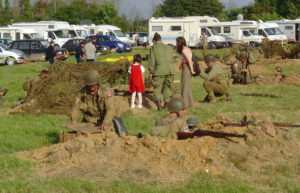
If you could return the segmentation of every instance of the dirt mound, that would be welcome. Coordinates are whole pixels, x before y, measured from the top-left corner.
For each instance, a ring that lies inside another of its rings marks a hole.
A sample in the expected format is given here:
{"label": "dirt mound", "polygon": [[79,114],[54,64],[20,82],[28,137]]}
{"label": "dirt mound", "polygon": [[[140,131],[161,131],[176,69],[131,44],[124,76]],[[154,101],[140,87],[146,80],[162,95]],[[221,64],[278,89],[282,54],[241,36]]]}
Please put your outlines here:
{"label": "dirt mound", "polygon": [[[17,157],[32,161],[37,162],[37,171],[39,175],[49,177],[66,175],[70,177],[89,179],[109,182],[117,180],[132,179],[143,183],[148,182],[159,181],[166,184],[170,184],[187,180],[190,177],[196,172],[205,171],[216,175],[226,171],[233,174],[238,175],[246,168],[250,171],[257,171],[269,164],[275,164],[279,162],[288,161],[290,157],[297,154],[300,144],[294,134],[286,130],[280,128],[276,128],[270,123],[260,118],[256,118],[257,115],[247,115],[251,118],[256,121],[256,125],[245,127],[228,127],[224,128],[221,123],[231,121],[226,116],[219,116],[217,120],[211,120],[200,126],[204,129],[216,130],[241,134],[245,133],[249,136],[247,140],[234,138],[220,139],[209,137],[196,138],[181,141],[170,139],[163,139],[154,137],[147,135],[140,139],[133,136],[123,136],[119,137],[113,133],[103,133],[86,137],[80,137],[63,144],[58,144],[51,146],[28,152],[23,152],[17,153]],[[249,175],[253,173],[249,171]]]}
{"label": "dirt mound", "polygon": [[106,82],[110,86],[116,83],[126,83],[128,80],[128,75],[127,71],[131,63],[131,62],[125,59],[124,60],[120,60],[114,63],[80,63],[79,65],[71,63],[59,62],[54,63],[49,69],[49,75],[47,79],[41,80],[37,92],[32,95],[33,97],[28,100],[35,101],[30,105],[23,105],[22,110],[26,112],[35,113],[67,114],[71,112],[72,106],[73,108],[75,98],[78,93],[79,89],[84,85],[84,76],[86,72],[90,69],[94,69],[98,71],[101,77],[102,82]]}
{"label": "dirt mound", "polygon": [[257,84],[272,85],[287,85],[291,86],[300,85],[300,74],[294,74],[281,79],[272,77],[268,77],[258,76],[252,81]]}

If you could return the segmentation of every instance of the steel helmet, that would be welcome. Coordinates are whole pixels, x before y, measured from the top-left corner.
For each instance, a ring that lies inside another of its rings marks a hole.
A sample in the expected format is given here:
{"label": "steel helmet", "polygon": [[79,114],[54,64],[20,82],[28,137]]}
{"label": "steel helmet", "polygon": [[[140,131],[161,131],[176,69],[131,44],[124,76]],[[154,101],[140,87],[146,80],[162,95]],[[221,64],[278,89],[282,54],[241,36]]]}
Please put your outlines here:
{"label": "steel helmet", "polygon": [[179,112],[181,110],[185,109],[185,106],[183,100],[179,98],[173,98],[169,101],[168,106],[168,110],[171,112]]}
{"label": "steel helmet", "polygon": [[275,67],[275,70],[279,71],[277,72],[282,72],[282,68],[279,66]]}
{"label": "steel helmet", "polygon": [[187,123],[189,127],[196,127],[199,122],[197,118],[191,117],[192,118],[188,118],[186,121],[186,123]]}
{"label": "steel helmet", "polygon": [[215,56],[211,54],[207,54],[205,57],[205,62],[215,62]]}
{"label": "steel helmet", "polygon": [[100,77],[99,73],[95,70],[94,69],[90,69],[90,71],[89,69],[85,75],[84,80],[85,78],[85,83],[88,85],[93,85],[100,84]]}

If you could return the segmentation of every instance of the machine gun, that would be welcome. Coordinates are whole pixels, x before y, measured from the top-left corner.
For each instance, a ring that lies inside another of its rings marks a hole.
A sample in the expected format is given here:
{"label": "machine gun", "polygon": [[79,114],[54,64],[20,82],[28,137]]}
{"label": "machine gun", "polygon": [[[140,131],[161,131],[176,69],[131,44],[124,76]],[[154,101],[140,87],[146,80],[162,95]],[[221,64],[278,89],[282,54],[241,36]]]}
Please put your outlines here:
{"label": "machine gun", "polygon": [[[241,121],[243,122],[235,123],[222,123],[224,127],[231,127],[229,126],[236,127],[243,127],[249,125],[253,125],[256,123],[252,121]],[[283,123],[276,122],[272,122],[272,124],[276,127],[300,127],[300,124]]]}
{"label": "machine gun", "polygon": [[223,132],[215,131],[203,130],[199,129],[193,132],[177,132],[177,136],[179,140],[182,140],[190,138],[198,137],[209,136],[217,138],[234,137],[247,139],[247,135],[245,134],[240,135],[242,134],[227,133]]}

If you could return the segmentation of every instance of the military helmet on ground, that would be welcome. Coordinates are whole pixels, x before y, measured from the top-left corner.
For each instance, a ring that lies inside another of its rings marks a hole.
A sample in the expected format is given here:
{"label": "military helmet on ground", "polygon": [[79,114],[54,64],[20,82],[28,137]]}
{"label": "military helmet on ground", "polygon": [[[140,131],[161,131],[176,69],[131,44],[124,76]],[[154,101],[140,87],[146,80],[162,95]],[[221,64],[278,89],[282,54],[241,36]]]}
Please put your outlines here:
{"label": "military helmet on ground", "polygon": [[100,84],[100,77],[99,73],[95,70],[94,69],[90,69],[90,71],[89,69],[85,75],[84,80],[85,78],[85,83],[88,85],[93,85]]}
{"label": "military helmet on ground", "polygon": [[168,106],[168,110],[171,112],[178,112],[186,108],[185,107],[183,100],[179,98],[173,98],[169,101]]}
{"label": "military helmet on ground", "polygon": [[215,62],[215,56],[211,54],[207,54],[205,57],[205,62]]}
{"label": "military helmet on ground", "polygon": [[275,70],[279,71],[277,72],[282,72],[282,68],[279,66],[275,67]]}
{"label": "military helmet on ground", "polygon": [[191,117],[187,119],[186,122],[187,123],[189,127],[196,127],[197,126],[199,122],[197,118]]}

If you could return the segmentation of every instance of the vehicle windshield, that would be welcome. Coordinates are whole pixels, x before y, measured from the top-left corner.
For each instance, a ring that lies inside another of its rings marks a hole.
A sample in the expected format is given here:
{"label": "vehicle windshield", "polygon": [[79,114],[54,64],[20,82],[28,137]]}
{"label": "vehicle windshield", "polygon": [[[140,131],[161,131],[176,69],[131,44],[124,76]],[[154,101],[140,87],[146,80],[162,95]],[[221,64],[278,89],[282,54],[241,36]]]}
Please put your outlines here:
{"label": "vehicle windshield", "polygon": [[86,37],[87,35],[86,31],[84,30],[76,30],[77,33],[79,37]]}
{"label": "vehicle windshield", "polygon": [[219,35],[218,31],[214,28],[210,27],[208,29],[210,30],[213,35]]}
{"label": "vehicle windshield", "polygon": [[258,35],[258,32],[257,31],[253,29],[254,30],[249,30],[249,32],[253,35]]}
{"label": "vehicle windshield", "polygon": [[114,30],[114,34],[115,33],[117,37],[125,37],[124,33],[120,30]]}
{"label": "vehicle windshield", "polygon": [[58,39],[59,38],[72,38],[77,37],[76,32],[73,30],[56,30],[58,31],[54,31],[54,32]]}
{"label": "vehicle windshield", "polygon": [[139,33],[139,37],[145,37],[146,36],[147,38],[148,34],[149,33]]}
{"label": "vehicle windshield", "polygon": [[30,33],[31,37],[34,39],[41,39],[43,38],[39,35],[41,34],[35,33]]}
{"label": "vehicle windshield", "polygon": [[42,45],[44,48],[48,48],[50,45],[51,44],[47,41],[45,40],[41,40],[43,41],[40,41]]}
{"label": "vehicle windshield", "polygon": [[9,48],[5,45],[0,43],[0,47],[4,49],[4,50],[8,50]]}
{"label": "vehicle windshield", "polygon": [[243,31],[243,36],[247,36],[245,37],[251,36],[250,32],[248,31]]}
{"label": "vehicle windshield", "polygon": [[109,40],[112,41],[119,41],[116,37],[112,36],[109,36]]}
{"label": "vehicle windshield", "polygon": [[278,28],[265,28],[266,33],[269,35],[279,35],[284,33],[282,32],[280,32],[282,31]]}

